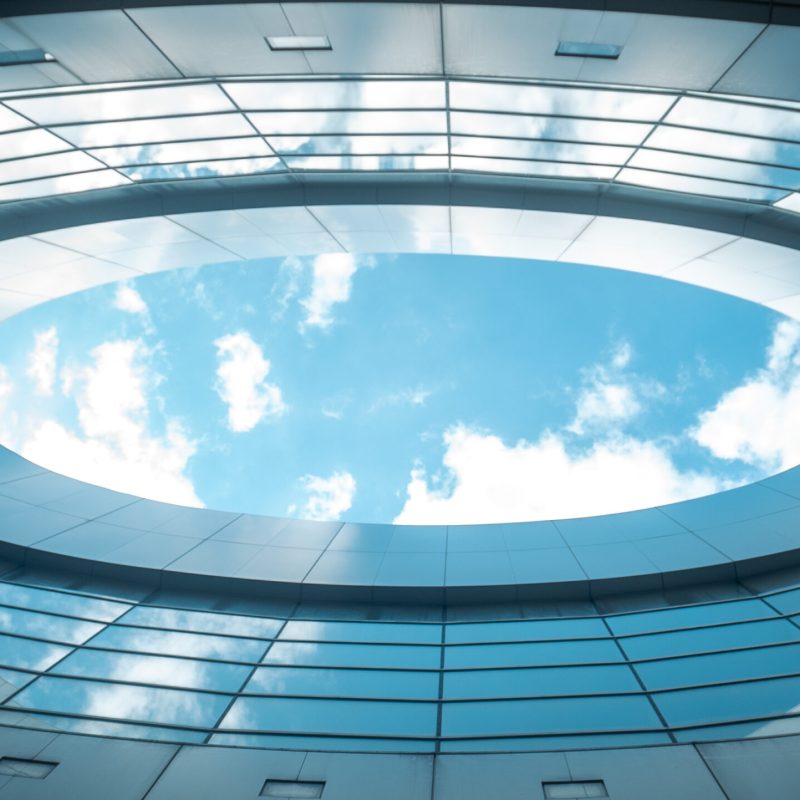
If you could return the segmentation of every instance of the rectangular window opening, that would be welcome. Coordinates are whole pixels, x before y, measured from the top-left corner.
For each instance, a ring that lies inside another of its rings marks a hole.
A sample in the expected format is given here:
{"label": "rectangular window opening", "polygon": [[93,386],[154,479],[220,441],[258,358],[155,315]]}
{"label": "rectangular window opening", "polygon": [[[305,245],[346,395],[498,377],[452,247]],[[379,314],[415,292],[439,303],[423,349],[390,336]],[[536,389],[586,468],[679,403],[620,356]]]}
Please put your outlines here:
{"label": "rectangular window opening", "polygon": [[556,782],[543,782],[544,797],[550,800],[583,800],[587,798],[607,798],[608,796],[604,782],[600,780],[590,780],[588,781]]}
{"label": "rectangular window opening", "polygon": [[12,50],[0,51],[0,67],[42,63],[55,61],[55,57],[48,52],[42,49],[27,49],[25,50]]}
{"label": "rectangular window opening", "polygon": [[273,36],[265,37],[270,49],[274,51],[320,50],[331,50],[332,48],[330,41],[327,36],[322,35],[318,36],[304,36],[292,35],[290,36]]}
{"label": "rectangular window opening", "polygon": [[58,766],[58,762],[51,762],[9,757],[2,757],[0,760],[0,775],[40,779],[44,779]]}
{"label": "rectangular window opening", "polygon": [[317,798],[321,798],[325,787],[325,782],[307,781],[295,781],[275,779],[267,779],[259,795],[263,797],[284,798],[311,800]]}
{"label": "rectangular window opening", "polygon": [[620,56],[622,49],[621,45],[602,43],[578,42],[559,42],[555,55],[562,56],[608,59],[616,60]]}

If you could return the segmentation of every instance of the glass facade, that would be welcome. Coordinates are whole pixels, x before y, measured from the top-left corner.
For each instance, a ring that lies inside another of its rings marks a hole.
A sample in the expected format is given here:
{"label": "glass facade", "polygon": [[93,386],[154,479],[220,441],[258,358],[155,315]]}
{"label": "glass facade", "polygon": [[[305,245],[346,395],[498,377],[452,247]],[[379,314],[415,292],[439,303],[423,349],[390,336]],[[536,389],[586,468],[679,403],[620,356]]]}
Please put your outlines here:
{"label": "glass facade", "polygon": [[431,607],[295,605],[272,603],[268,614],[252,610],[270,603],[246,598],[155,593],[151,600],[130,601],[130,586],[108,584],[104,594],[46,586],[47,576],[23,571],[0,580],[0,674],[6,683],[0,721],[48,730],[65,730],[146,739],[340,750],[446,752],[540,750],[693,740],[760,735],[800,723],[800,624],[795,618],[797,589],[665,609],[608,614],[587,606],[581,616],[507,618],[521,613],[519,606],[495,606],[496,620],[464,621],[479,612]]}

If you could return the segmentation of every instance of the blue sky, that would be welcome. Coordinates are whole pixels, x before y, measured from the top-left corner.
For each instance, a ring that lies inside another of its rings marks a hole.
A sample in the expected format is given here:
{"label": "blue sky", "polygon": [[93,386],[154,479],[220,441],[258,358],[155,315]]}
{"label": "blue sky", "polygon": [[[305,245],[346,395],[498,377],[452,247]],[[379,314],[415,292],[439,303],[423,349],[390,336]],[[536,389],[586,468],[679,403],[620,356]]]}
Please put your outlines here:
{"label": "blue sky", "polygon": [[764,308],[699,288],[638,274],[559,263],[426,255],[356,257],[341,253],[302,259],[270,259],[160,273],[123,285],[108,285],[42,305],[5,322],[0,329],[0,400],[4,405],[1,440],[33,460],[67,474],[162,500],[257,513],[413,524],[483,522],[586,515],[642,507],[719,490],[792,465],[800,458],[800,327]]}

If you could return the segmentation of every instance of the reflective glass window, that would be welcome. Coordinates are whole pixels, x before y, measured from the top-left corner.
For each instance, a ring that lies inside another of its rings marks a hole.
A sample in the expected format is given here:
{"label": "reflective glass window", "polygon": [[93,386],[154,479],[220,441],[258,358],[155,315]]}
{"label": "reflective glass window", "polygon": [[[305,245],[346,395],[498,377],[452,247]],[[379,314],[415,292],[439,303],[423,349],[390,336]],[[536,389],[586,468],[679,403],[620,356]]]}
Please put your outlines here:
{"label": "reflective glass window", "polygon": [[751,104],[738,103],[722,100],[715,100],[696,97],[683,97],[668,114],[666,121],[672,124],[711,129],[727,132],[786,139],[800,140],[800,115],[796,111]]}
{"label": "reflective glass window", "polygon": [[442,736],[469,735],[497,735],[523,733],[547,733],[618,730],[661,727],[658,718],[645,696],[614,696],[609,697],[556,698],[533,700],[502,700],[482,702],[464,702],[443,704],[442,713]]}
{"label": "reflective glass window", "polygon": [[442,108],[445,103],[444,83],[440,81],[358,81],[336,80],[337,81],[253,82],[224,83],[224,88],[242,110],[290,110],[351,108],[360,109],[415,108]]}
{"label": "reflective glass window", "polygon": [[647,658],[656,658],[674,655],[696,653],[780,642],[790,642],[800,639],[800,630],[785,620],[778,619],[759,622],[743,623],[718,627],[622,638],[619,642],[629,657],[634,659]]}
{"label": "reflective glass window", "polygon": [[21,634],[27,636],[53,640],[73,644],[81,644],[104,628],[102,624],[68,618],[4,607],[0,607],[0,631]]}
{"label": "reflective glass window", "polygon": [[376,136],[365,135],[361,136],[271,136],[268,140],[271,147],[278,153],[303,155],[330,154],[337,155],[345,153],[360,154],[447,154],[447,138],[443,136]]}
{"label": "reflective glass window", "polygon": [[581,164],[570,164],[559,162],[520,161],[508,159],[478,158],[459,156],[453,156],[452,161],[453,169],[509,174],[536,175],[581,178],[610,179],[614,177],[617,171],[617,167],[600,166]]}
{"label": "reflective glass window", "polygon": [[72,149],[70,145],[62,139],[45,130],[37,129],[32,129],[0,135],[0,151],[5,159],[9,159],[46,153],[50,153]]}
{"label": "reflective glass window", "polygon": [[249,666],[196,661],[185,658],[174,658],[80,649],[54,667],[54,673],[79,677],[90,677],[185,688],[200,688],[221,691],[238,691],[248,677],[250,670]]}
{"label": "reflective glass window", "polygon": [[179,114],[200,114],[233,110],[233,104],[216,85],[193,84],[189,86],[147,87],[124,90],[109,90],[7,100],[7,104],[16,110],[43,125],[76,122],[129,119]]}
{"label": "reflective glass window", "polygon": [[529,114],[541,114],[655,121],[659,120],[675,98],[667,94],[545,86],[531,86],[512,84],[451,81],[450,86],[450,103],[452,108],[502,111]]}
{"label": "reflective glass window", "polygon": [[81,147],[97,147],[183,140],[245,136],[252,136],[252,128],[240,114],[215,114],[217,115],[194,116],[98,123],[86,125],[61,126],[52,130],[69,141]]}
{"label": "reflective glass window", "polygon": [[440,664],[440,648],[431,646],[343,644],[282,642],[278,641],[273,644],[264,659],[265,663],[309,665],[316,666],[356,666],[377,667],[390,669],[395,667],[429,669],[438,669]]}
{"label": "reflective glass window", "polygon": [[110,169],[64,176],[0,185],[0,201],[15,200],[52,195],[74,193],[115,186],[128,183],[129,179]]}
{"label": "reflective glass window", "polygon": [[362,738],[354,737],[322,737],[295,735],[216,733],[209,738],[209,743],[229,746],[292,749],[302,749],[320,751],[336,751],[381,752],[396,753],[400,752],[421,753],[435,751],[435,740]]}
{"label": "reflective glass window", "polygon": [[633,155],[634,149],[630,147],[607,145],[576,144],[569,142],[538,141],[515,139],[502,139],[483,137],[453,136],[451,142],[453,154],[459,155],[524,159],[551,160],[570,162],[583,162],[621,166]]}
{"label": "reflective glass window", "polygon": [[88,152],[110,166],[120,166],[200,161],[227,158],[261,157],[271,155],[270,149],[262,138],[254,136],[247,138],[203,140],[117,147],[97,148]]}
{"label": "reflective glass window", "polygon": [[607,621],[614,634],[632,634],[700,626],[713,624],[751,620],[776,616],[775,612],[759,599],[747,600],[673,608],[649,612],[607,616]]}
{"label": "reflective glass window", "polygon": [[656,150],[642,149],[635,154],[629,163],[631,167],[680,173],[691,175],[794,189],[800,187],[800,171],[792,169],[752,164],[702,156],[671,153]]}
{"label": "reflective glass window", "polygon": [[0,665],[7,667],[18,667],[36,670],[44,671],[57,661],[65,656],[70,652],[70,648],[38,641],[8,636],[0,635]]}
{"label": "reflective glass window", "polygon": [[669,724],[678,726],[706,722],[734,720],[749,717],[780,715],[793,712],[800,704],[800,678],[781,678],[776,679],[654,694],[653,698]]}
{"label": "reflective glass window", "polygon": [[0,583],[0,602],[19,606],[31,610],[47,611],[105,621],[112,621],[132,607],[128,604],[60,592],[55,592],[8,583]]}
{"label": "reflective glass window", "polygon": [[423,643],[438,644],[441,640],[441,626],[434,624],[353,622],[325,622],[292,620],[287,622],[280,635],[280,639],[319,641],[396,643]]}
{"label": "reflective glass window", "polygon": [[448,168],[448,156],[359,156],[352,156],[285,156],[284,160],[289,168],[301,170],[370,170],[375,171],[398,170],[442,170]]}
{"label": "reflective glass window", "polygon": [[795,673],[800,673],[800,644],[771,647],[657,661],[642,662],[635,667],[648,689],[674,688],[696,684],[705,684]]}
{"label": "reflective glass window", "polygon": [[399,134],[407,133],[420,134],[447,133],[447,128],[445,112],[426,111],[304,112],[260,112],[247,115],[261,133],[269,135],[329,134],[333,133],[346,134],[376,134],[380,133]]}
{"label": "reflective glass window", "polygon": [[668,744],[672,741],[666,732],[650,732],[648,733],[617,733],[526,737],[482,739],[444,740],[441,744],[441,751],[453,753],[487,752],[562,751],[569,748],[584,749],[628,747],[643,745]]}
{"label": "reflective glass window", "polygon": [[630,668],[625,665],[608,666],[599,666],[488,670],[474,670],[459,672],[446,672],[444,676],[444,698],[534,697],[538,696],[624,692],[640,692],[640,686]]}
{"label": "reflective glass window", "polygon": [[280,629],[282,621],[276,619],[219,613],[212,613],[145,606],[137,606],[131,610],[121,622],[127,624],[187,631],[267,638],[273,638]]}
{"label": "reflective glass window", "polygon": [[553,640],[562,639],[608,637],[610,633],[600,618],[560,618],[549,620],[531,620],[502,622],[449,624],[446,630],[446,642],[453,643]]}
{"label": "reflective glass window", "polygon": [[653,188],[686,193],[755,201],[772,202],[783,196],[784,192],[779,190],[704,178],[698,178],[625,167],[615,179],[620,182]]}
{"label": "reflective glass window", "polygon": [[93,170],[97,170],[103,166],[100,162],[80,151],[73,150],[50,155],[39,156],[9,161],[0,161],[0,183],[39,178],[48,176]]}
{"label": "reflective glass window", "polygon": [[787,592],[771,595],[767,598],[769,603],[776,608],[782,613],[789,613],[800,612],[800,589],[796,589]]}
{"label": "reflective glass window", "polygon": [[795,717],[768,719],[736,724],[716,725],[709,727],[696,727],[685,730],[675,731],[675,736],[678,742],[689,742],[709,740],[736,739],[759,737],[769,737],[800,733],[800,717]]}
{"label": "reflective glass window", "polygon": [[114,649],[163,654],[237,661],[258,661],[262,656],[266,646],[264,642],[256,640],[200,634],[161,631],[153,629],[142,629],[114,626],[106,629],[92,641],[93,645]]}
{"label": "reflective glass window", "polygon": [[205,727],[213,726],[228,704],[229,698],[223,695],[156,688],[142,687],[56,677],[41,677],[22,690],[15,698],[15,702],[24,707],[59,713],[58,712],[141,721]]}
{"label": "reflective glass window", "polygon": [[719,157],[772,164],[800,164],[800,145],[741,136],[732,134],[666,126],[658,126],[647,141],[648,147],[659,148]]}
{"label": "reflective glass window", "polygon": [[253,174],[285,170],[278,158],[273,157],[252,159],[231,159],[212,161],[147,166],[125,167],[119,168],[122,173],[134,180],[139,181],[164,180],[186,178],[218,177],[245,174]]}
{"label": "reflective glass window", "polygon": [[451,112],[451,129],[453,134],[512,137],[539,140],[563,140],[567,141],[617,145],[639,145],[652,129],[651,124],[610,121],[585,120],[527,116],[519,116],[474,112]]}
{"label": "reflective glass window", "polygon": [[437,703],[389,702],[354,700],[336,700],[281,698],[261,698],[249,697],[237,699],[220,724],[220,728],[274,731],[363,735],[433,736],[436,731]]}
{"label": "reflective glass window", "polygon": [[439,672],[326,669],[279,667],[261,667],[256,670],[244,691],[254,693],[346,697],[433,699],[438,698]]}
{"label": "reflective glass window", "polygon": [[575,641],[509,644],[457,645],[445,647],[445,668],[456,668],[503,666],[505,667],[588,663],[621,661],[622,657],[615,643],[610,640],[577,640]]}

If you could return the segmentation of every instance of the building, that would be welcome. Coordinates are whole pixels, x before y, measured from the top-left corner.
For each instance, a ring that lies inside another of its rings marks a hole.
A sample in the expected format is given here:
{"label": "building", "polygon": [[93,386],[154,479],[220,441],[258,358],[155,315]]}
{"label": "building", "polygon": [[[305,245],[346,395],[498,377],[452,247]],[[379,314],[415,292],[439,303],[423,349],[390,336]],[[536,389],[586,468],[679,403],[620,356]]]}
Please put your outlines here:
{"label": "building", "polygon": [[[294,798],[417,800],[564,798],[755,800],[794,797],[800,770],[800,468],[730,492],[651,510],[581,520],[447,528],[419,528],[292,521],[173,507],[93,487],[46,471],[5,450],[0,455],[0,678],[0,798]],[[0,33],[0,311],[5,317],[59,295],[152,270],[261,256],[338,250],[479,253],[572,261],[641,270],[728,292],[800,318],[800,6],[794,2],[617,3],[374,3],[190,4],[166,0],[5,0]]]}

